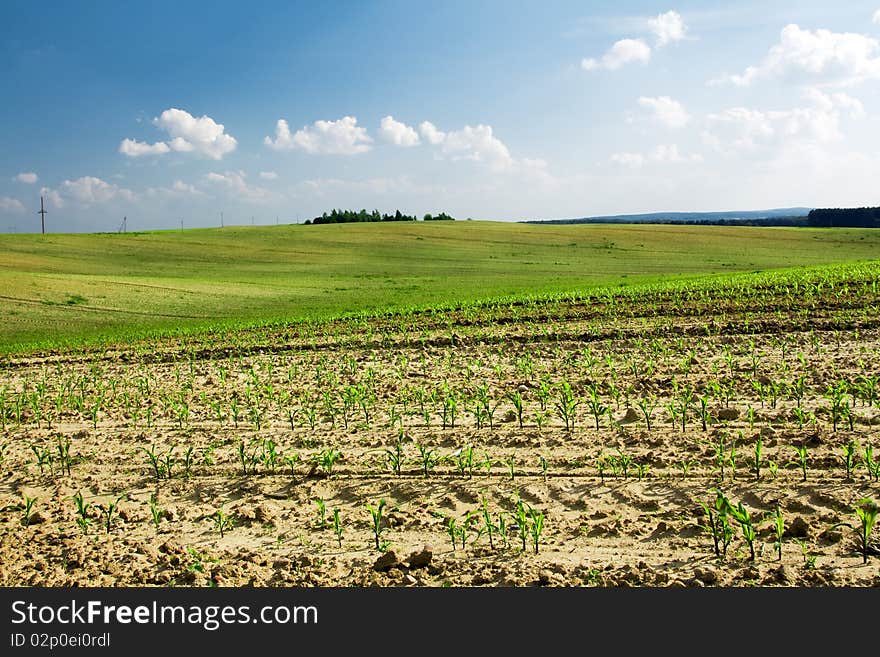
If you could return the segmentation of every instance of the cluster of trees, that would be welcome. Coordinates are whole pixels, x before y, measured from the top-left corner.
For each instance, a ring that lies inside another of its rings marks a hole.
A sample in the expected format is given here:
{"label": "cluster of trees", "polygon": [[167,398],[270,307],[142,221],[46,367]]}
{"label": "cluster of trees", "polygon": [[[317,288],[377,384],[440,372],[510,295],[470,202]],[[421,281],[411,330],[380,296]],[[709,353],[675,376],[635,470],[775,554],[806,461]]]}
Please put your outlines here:
{"label": "cluster of trees", "polygon": [[[368,213],[364,208],[359,211],[334,209],[329,213],[325,212],[320,216],[310,220],[306,220],[305,224],[323,224],[390,221],[417,221],[417,217],[413,215],[406,215],[397,210],[392,214],[381,213],[377,210]],[[439,215],[424,214],[424,221],[441,220],[454,220],[454,218],[441,211]]]}
{"label": "cluster of trees", "polygon": [[808,213],[808,222],[810,226],[819,227],[861,227],[876,228],[880,227],[880,207],[863,207],[855,208],[813,209]]}

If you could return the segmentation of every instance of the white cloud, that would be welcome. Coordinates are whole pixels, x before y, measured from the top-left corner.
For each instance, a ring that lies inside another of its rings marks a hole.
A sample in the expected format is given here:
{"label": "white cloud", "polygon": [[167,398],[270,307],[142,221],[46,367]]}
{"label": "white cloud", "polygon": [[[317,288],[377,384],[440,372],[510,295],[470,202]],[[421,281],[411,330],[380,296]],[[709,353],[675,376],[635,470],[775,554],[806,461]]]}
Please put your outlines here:
{"label": "white cloud", "polygon": [[38,177],[36,173],[32,172],[21,172],[14,177],[13,180],[19,182],[29,184],[33,184],[38,181]]}
{"label": "white cloud", "polygon": [[583,69],[590,71],[599,69],[616,70],[631,62],[640,62],[645,63],[649,61],[651,56],[651,49],[642,39],[624,39],[616,42],[611,47],[599,60],[592,58],[582,60],[581,64]]}
{"label": "white cloud", "polygon": [[843,136],[840,126],[843,115],[855,120],[865,117],[864,107],[859,100],[844,93],[827,94],[815,88],[809,88],[803,94],[809,105],[786,110],[775,110],[765,111],[742,107],[735,107],[707,116],[708,127],[703,136],[704,142],[723,153],[729,154],[733,151],[756,151],[762,149],[777,151],[795,142],[819,144],[840,140]]}
{"label": "white cloud", "polygon": [[682,128],[690,122],[691,117],[680,102],[674,100],[668,96],[652,97],[646,97],[642,96],[638,100],[639,105],[651,111],[653,119],[666,127],[675,129]]}
{"label": "white cloud", "polygon": [[446,136],[444,132],[438,130],[432,122],[424,121],[419,125],[419,130],[421,134],[430,144],[435,145],[442,143]]}
{"label": "white cloud", "polygon": [[651,30],[657,37],[656,47],[662,47],[670,43],[684,39],[687,27],[682,18],[676,11],[669,11],[659,15],[655,18],[649,19],[648,23]]}
{"label": "white cloud", "polygon": [[880,24],[880,8],[873,13],[872,18],[872,22],[875,24]]}
{"label": "white cloud", "polygon": [[126,138],[119,144],[118,152],[129,157],[139,157],[147,155],[161,155],[169,152],[169,146],[165,143],[160,141],[151,145],[145,142],[140,142]]}
{"label": "white cloud", "polygon": [[211,172],[204,176],[204,181],[224,188],[239,200],[258,203],[267,202],[271,197],[271,193],[267,190],[263,188],[249,184],[246,180],[246,174],[242,171],[227,171],[223,174]]}
{"label": "white cloud", "polygon": [[129,157],[139,157],[147,155],[162,155],[171,151],[180,152],[193,152],[218,161],[225,155],[235,150],[237,146],[237,140],[225,132],[225,125],[216,123],[212,118],[206,115],[197,118],[182,109],[169,108],[153,120],[153,124],[168,133],[171,138],[168,142],[159,141],[151,144],[126,138],[119,145],[119,152]]}
{"label": "white cloud", "polygon": [[87,205],[106,202],[115,199],[130,201],[134,200],[135,196],[132,191],[91,176],[85,176],[73,181],[65,180],[61,186],[61,194],[78,202]]}
{"label": "white cloud", "polygon": [[700,154],[683,155],[676,144],[659,144],[651,153],[625,152],[612,154],[610,158],[612,162],[625,166],[636,169],[640,168],[652,162],[659,163],[676,164],[690,162],[700,162],[703,158]]}
{"label": "white cloud", "polygon": [[172,190],[178,193],[185,194],[197,195],[202,194],[195,186],[191,184],[185,183],[177,179],[172,186]]}
{"label": "white cloud", "polygon": [[173,150],[180,152],[193,152],[215,160],[220,160],[225,155],[235,150],[237,146],[237,140],[225,132],[225,125],[216,123],[211,117],[204,115],[197,118],[183,110],[175,108],[168,108],[158,117],[153,119],[153,123],[158,127],[166,131],[173,139],[167,145]]}
{"label": "white cloud", "polygon": [[395,145],[403,147],[410,147],[420,144],[418,133],[411,127],[401,122],[396,121],[390,114],[381,119],[380,126],[380,133],[385,140]]}
{"label": "white cloud", "polygon": [[801,29],[797,24],[789,24],[782,29],[779,43],[773,45],[760,65],[747,67],[741,74],[725,75],[710,81],[710,84],[730,83],[739,86],[748,86],[760,79],[791,77],[799,76],[810,80],[813,84],[848,85],[880,77],[880,42],[873,38],[855,33],[836,33],[825,29],[809,30]]}
{"label": "white cloud", "polygon": [[341,154],[346,155],[362,153],[370,150],[372,141],[365,128],[357,126],[357,118],[350,116],[346,116],[336,121],[317,120],[312,126],[305,126],[292,135],[287,120],[279,119],[276,125],[274,141],[268,136],[263,139],[265,145],[276,150],[284,150],[299,149],[311,154]]}
{"label": "white cloud", "polygon": [[259,177],[265,180],[275,180],[278,178],[278,174],[273,171],[263,171],[259,173]]}
{"label": "white cloud", "polygon": [[0,196],[0,211],[7,212],[13,212],[18,213],[24,211],[24,205],[17,199],[5,196]]}
{"label": "white cloud", "polygon": [[501,140],[494,136],[492,126],[479,124],[475,126],[466,125],[460,130],[447,132],[441,147],[443,153],[452,156],[452,159],[467,159],[479,161],[485,163],[492,169],[497,171],[510,168],[514,162],[507,147]]}
{"label": "white cloud", "polygon": [[41,197],[42,195],[51,207],[60,208],[64,206],[64,202],[59,193],[55,190],[43,186],[40,191]]}

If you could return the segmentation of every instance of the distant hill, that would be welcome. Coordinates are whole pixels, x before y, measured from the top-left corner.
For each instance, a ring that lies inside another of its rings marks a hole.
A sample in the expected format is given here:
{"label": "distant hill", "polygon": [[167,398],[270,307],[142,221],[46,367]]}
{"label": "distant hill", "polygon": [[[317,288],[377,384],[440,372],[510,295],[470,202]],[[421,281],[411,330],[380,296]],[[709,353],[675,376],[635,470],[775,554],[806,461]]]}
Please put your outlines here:
{"label": "distant hill", "polygon": [[596,216],[578,218],[543,220],[529,220],[522,223],[577,224],[584,223],[714,223],[722,224],[737,223],[768,223],[794,225],[806,225],[806,220],[812,208],[794,207],[762,210],[709,212],[665,212]]}

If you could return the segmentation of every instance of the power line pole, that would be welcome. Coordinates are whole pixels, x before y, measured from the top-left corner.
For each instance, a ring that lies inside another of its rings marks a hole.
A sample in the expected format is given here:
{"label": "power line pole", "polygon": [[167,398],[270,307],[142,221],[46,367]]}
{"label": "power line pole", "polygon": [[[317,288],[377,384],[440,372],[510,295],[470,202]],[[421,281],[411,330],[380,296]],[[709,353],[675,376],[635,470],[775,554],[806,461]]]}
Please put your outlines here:
{"label": "power line pole", "polygon": [[220,213],[220,218],[221,228],[224,227],[224,218],[222,210]]}
{"label": "power line pole", "polygon": [[41,210],[37,213],[41,215],[41,220],[42,234],[45,234],[45,216],[47,212],[44,208],[44,198],[41,194]]}

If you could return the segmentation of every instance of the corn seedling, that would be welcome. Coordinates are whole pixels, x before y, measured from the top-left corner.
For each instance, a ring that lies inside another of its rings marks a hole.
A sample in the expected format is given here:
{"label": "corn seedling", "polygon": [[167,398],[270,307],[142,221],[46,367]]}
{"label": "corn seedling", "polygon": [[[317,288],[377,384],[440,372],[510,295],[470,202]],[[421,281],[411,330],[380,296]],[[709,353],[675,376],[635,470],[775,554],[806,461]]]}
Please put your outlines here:
{"label": "corn seedling", "polygon": [[784,520],[780,509],[777,505],[773,518],[774,524],[774,529],[776,540],[773,544],[777,551],[777,557],[780,562],[782,559],[782,552],[783,538],[785,529],[784,524]]}
{"label": "corn seedling", "polygon": [[314,457],[317,464],[324,472],[327,477],[332,477],[333,468],[337,460],[342,456],[341,452],[333,448],[327,448]]}
{"label": "corn seedling", "polygon": [[641,399],[637,404],[644,415],[647,431],[651,432],[651,418],[654,410],[658,404],[655,398],[652,396],[645,399]]}
{"label": "corn seedling", "polygon": [[76,506],[77,516],[76,521],[78,526],[80,527],[84,534],[88,534],[88,529],[92,521],[88,514],[91,506],[90,503],[84,501],[81,491],[75,494],[72,498]]}
{"label": "corn seedling", "polygon": [[384,453],[387,465],[396,476],[400,476],[402,467],[404,462],[403,443],[402,438],[403,432],[401,430],[397,441],[392,449],[385,449]]}
{"label": "corn seedling", "polygon": [[317,508],[318,515],[317,524],[318,529],[325,529],[327,524],[326,521],[326,504],[324,498],[316,498],[315,501]]}
{"label": "corn seedling", "polygon": [[687,479],[690,469],[697,463],[693,460],[683,460],[675,463],[675,467],[679,469],[681,473],[682,479]]}
{"label": "corn seedling", "polygon": [[490,549],[494,549],[493,533],[498,531],[498,527],[493,523],[488,509],[488,505],[484,497],[482,501],[481,511],[484,522],[484,529],[488,536],[490,547]]}
{"label": "corn seedling", "polygon": [[867,444],[863,449],[863,453],[862,462],[869,474],[869,479],[872,478],[876,481],[880,481],[880,459],[875,459],[873,455],[873,447]]}
{"label": "corn seedling", "polygon": [[234,517],[227,515],[222,509],[218,509],[213,516],[215,527],[219,532],[222,539],[226,532],[231,530],[234,525]]}
{"label": "corn seedling", "polygon": [[800,445],[792,446],[798,456],[798,462],[794,465],[799,465],[802,471],[802,481],[807,481],[807,446],[805,442]]}
{"label": "corn seedling", "polygon": [[427,478],[430,472],[438,463],[440,459],[434,450],[425,445],[417,445],[419,455],[424,477]]}
{"label": "corn seedling", "polygon": [[811,554],[805,542],[795,537],[795,540],[799,546],[802,552],[803,560],[805,569],[815,569],[816,555]]}
{"label": "corn seedling", "polygon": [[539,544],[541,535],[543,531],[544,525],[545,513],[537,511],[529,506],[530,532],[533,541],[534,553],[537,554],[539,550]]}
{"label": "corn seedling", "polygon": [[518,391],[507,392],[507,397],[514,406],[520,429],[523,429],[523,401],[522,394]]}
{"label": "corn seedling", "polygon": [[[563,381],[560,386],[558,393],[557,399],[554,405],[558,415],[563,420],[566,430],[570,431],[574,429],[575,421],[575,411],[580,402],[575,396],[568,381]],[[598,427],[598,417],[597,419],[597,429]]]}
{"label": "corn seedling", "polygon": [[375,548],[380,551],[385,551],[382,549],[381,534],[384,529],[383,520],[383,511],[386,505],[386,501],[382,498],[375,507],[369,503],[366,506],[371,516],[372,520],[371,530],[373,531]]}
{"label": "corn seedling", "polygon": [[155,493],[151,493],[149,505],[150,507],[151,518],[155,529],[158,533],[160,521],[165,512],[159,508],[157,497]]}
{"label": "corn seedling", "polygon": [[105,531],[109,535],[113,517],[118,510],[118,505],[120,501],[129,499],[127,495],[123,493],[117,497],[115,501],[108,502],[106,508],[103,509],[105,524]]}
{"label": "corn seedling", "polygon": [[342,541],[343,529],[340,518],[340,514],[339,509],[333,509],[333,529],[336,536],[339,548],[343,547],[342,546]]}
{"label": "corn seedling", "polygon": [[72,460],[70,454],[70,448],[71,444],[69,438],[62,439],[59,435],[56,444],[56,448],[61,472],[70,475],[70,469]]}
{"label": "corn seedling", "polygon": [[528,512],[526,509],[526,504],[520,500],[517,499],[515,509],[515,518],[518,531],[520,536],[522,547],[522,551],[525,552],[527,547],[527,541],[529,534],[529,517]]}
{"label": "corn seedling", "polygon": [[857,503],[854,510],[859,520],[859,525],[854,525],[847,523],[839,523],[831,529],[843,526],[849,527],[857,533],[859,540],[859,545],[863,558],[863,563],[867,564],[870,545],[870,537],[880,509],[875,501],[869,498],[864,498]]}
{"label": "corn seedling", "polygon": [[38,465],[41,476],[44,474],[44,467],[48,466],[51,472],[53,468],[53,456],[51,451],[47,448],[34,445],[31,445],[31,450],[34,454],[37,460],[36,463]]}
{"label": "corn seedling", "polygon": [[731,506],[728,499],[720,490],[715,489],[716,497],[711,507],[704,502],[700,502],[708,518],[708,524],[699,526],[711,533],[713,540],[714,554],[719,558],[725,557],[730,543],[733,537],[733,529],[728,520],[728,512]]}
{"label": "corn seedling", "polygon": [[454,517],[451,516],[447,518],[447,534],[450,538],[451,543],[453,552],[456,550],[456,540],[459,534],[457,525]]}
{"label": "corn seedling", "polygon": [[740,501],[735,508],[728,502],[728,510],[730,514],[740,526],[744,540],[747,542],[750,550],[751,561],[756,561],[756,556],[754,544],[757,535],[750,513]]}
{"label": "corn seedling", "polygon": [[25,527],[29,526],[33,513],[33,509],[37,499],[36,497],[31,497],[24,493],[23,494],[23,502],[20,506],[21,513],[20,522]]}
{"label": "corn seedling", "polygon": [[770,471],[772,478],[776,479],[778,471],[778,464],[776,461],[768,459],[767,464],[768,470]]}

